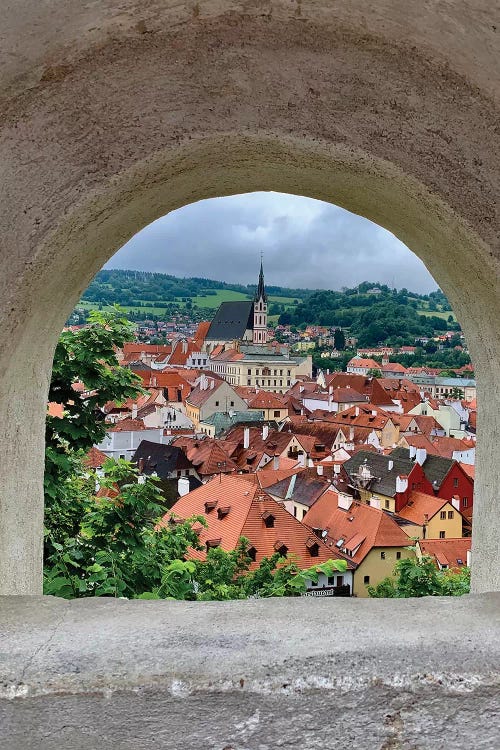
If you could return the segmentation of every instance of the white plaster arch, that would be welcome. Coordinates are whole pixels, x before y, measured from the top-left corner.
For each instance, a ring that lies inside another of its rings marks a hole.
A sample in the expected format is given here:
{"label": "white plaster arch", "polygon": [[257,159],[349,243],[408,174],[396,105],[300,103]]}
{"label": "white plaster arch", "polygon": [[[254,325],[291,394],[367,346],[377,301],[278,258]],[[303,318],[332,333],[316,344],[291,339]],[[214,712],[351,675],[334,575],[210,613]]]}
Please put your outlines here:
{"label": "white plaster arch", "polygon": [[[37,35],[16,67],[8,51],[17,49],[24,32],[8,14],[4,30],[7,54],[1,90],[0,145],[4,197],[0,209],[2,276],[0,283],[0,412],[3,426],[0,495],[0,590],[6,593],[36,593],[40,590],[43,450],[43,423],[53,347],[64,319],[93,275],[124,241],[154,219],[193,200],[259,189],[295,193],[335,202],[388,228],[422,258],[450,299],[467,336],[478,374],[481,436],[476,484],[473,587],[479,592],[499,588],[498,514],[495,503],[500,474],[498,457],[500,333],[497,329],[499,256],[496,204],[500,156],[498,150],[498,104],[490,78],[498,68],[498,44],[489,27],[488,3],[462,1],[446,14],[425,2],[415,15],[400,0],[383,0],[366,11],[364,2],[353,2],[348,9],[314,1],[300,10],[281,2],[213,2],[189,7],[166,1],[160,8],[129,1],[119,4],[106,0],[99,9],[69,0],[57,4],[63,31],[55,35],[48,6],[37,10],[26,0],[26,12],[36,21]],[[464,23],[474,30],[464,35]]]}

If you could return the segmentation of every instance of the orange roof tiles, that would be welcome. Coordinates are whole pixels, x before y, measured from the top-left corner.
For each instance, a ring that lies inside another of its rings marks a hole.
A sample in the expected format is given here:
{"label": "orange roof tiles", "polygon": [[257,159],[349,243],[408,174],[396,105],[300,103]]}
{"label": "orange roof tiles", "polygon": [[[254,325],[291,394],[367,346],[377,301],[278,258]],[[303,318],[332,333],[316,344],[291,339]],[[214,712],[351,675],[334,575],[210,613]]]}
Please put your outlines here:
{"label": "orange roof tiles", "polygon": [[349,509],[338,508],[338,494],[332,490],[327,490],[316,502],[305,516],[305,524],[312,528],[327,530],[327,544],[335,546],[342,539],[341,548],[344,548],[349,540],[353,542],[359,534],[364,539],[356,551],[351,547],[350,551],[355,553],[352,557],[353,561],[359,564],[363,560],[373,547],[404,547],[410,544],[408,536],[397,524],[394,519],[379,509],[353,501]]}
{"label": "orange roof tiles", "polygon": [[423,525],[426,521],[431,519],[450,501],[445,499],[434,496],[421,492],[411,491],[408,503],[401,510],[398,514],[400,517],[414,524]]}
{"label": "orange roof tiles", "polygon": [[284,403],[277,393],[260,390],[250,402],[248,405],[250,409],[282,409],[286,408]]}
{"label": "orange roof tiles", "polygon": [[435,562],[439,563],[438,567],[447,567],[452,570],[458,570],[467,564],[467,554],[471,549],[471,537],[460,537],[462,538],[439,539],[430,539],[420,540],[418,544],[423,554],[428,555],[434,558]]}
{"label": "orange roof tiles", "polygon": [[83,462],[86,467],[94,469],[100,468],[103,466],[104,462],[108,460],[108,456],[94,446],[88,452]]}
{"label": "orange roof tiles", "polygon": [[[256,552],[256,558],[251,567],[257,567],[263,557],[270,557],[283,544],[287,547],[288,553],[295,555],[298,565],[305,568],[333,559],[344,559],[337,551],[327,548],[323,542],[312,535],[311,531],[265,493],[256,482],[245,477],[228,475],[223,477],[221,481],[216,478],[199,488],[180,498],[162,520],[161,524],[167,524],[171,516],[185,519],[195,515],[205,516],[208,527],[200,527],[199,534],[200,541],[205,547],[202,551],[191,550],[189,556],[202,560],[206,557],[206,544],[212,540],[216,540],[225,551],[234,550],[241,537],[246,537]],[[310,550],[313,545],[317,545],[318,556],[312,556]],[[218,514],[218,508],[229,506],[229,511]],[[274,520],[269,523],[270,516]],[[267,526],[264,518],[268,519]]]}
{"label": "orange roof tiles", "polygon": [[146,428],[143,421],[139,419],[126,418],[117,422],[114,426],[109,429],[110,432],[135,431],[145,430]]}

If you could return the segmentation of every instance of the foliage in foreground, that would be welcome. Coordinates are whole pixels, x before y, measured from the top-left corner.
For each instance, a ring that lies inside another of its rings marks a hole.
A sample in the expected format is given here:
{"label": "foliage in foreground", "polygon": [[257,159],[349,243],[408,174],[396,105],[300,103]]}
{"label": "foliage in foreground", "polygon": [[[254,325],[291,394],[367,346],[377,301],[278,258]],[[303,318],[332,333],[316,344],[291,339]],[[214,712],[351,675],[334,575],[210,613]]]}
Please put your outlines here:
{"label": "foliage in foreground", "polygon": [[[125,342],[133,340],[133,326],[118,309],[104,313],[91,312],[88,327],[75,331],[64,331],[61,335],[55,352],[48,401],[63,406],[64,412],[62,418],[47,416],[44,490],[45,500],[45,524],[50,532],[50,538],[59,543],[66,534],[76,534],[81,519],[80,514],[84,496],[88,495],[88,488],[83,479],[80,463],[82,456],[94,445],[102,441],[107,431],[100,410],[108,401],[122,402],[128,398],[134,398],[141,392],[140,379],[128,368],[120,366],[116,354],[116,348],[121,348]],[[74,384],[83,382],[85,397],[75,391]],[[54,551],[52,547],[46,547],[46,554]]]}
{"label": "foliage in foreground", "polygon": [[433,596],[460,596],[470,592],[470,569],[466,566],[458,572],[447,570],[438,570],[430,556],[423,556],[421,560],[410,558],[400,560],[396,564],[393,577],[387,577],[377,585],[367,587],[370,597],[381,598],[399,598]]}
{"label": "foliage in foreground", "polygon": [[78,484],[79,492],[74,501],[78,506],[79,527],[75,535],[59,530],[58,539],[49,539],[50,554],[45,566],[44,593],[69,598],[100,596],[158,599],[217,600],[246,598],[250,596],[296,596],[306,590],[308,580],[317,581],[320,572],[331,576],[335,570],[345,571],[345,562],[334,560],[302,571],[291,557],[283,558],[277,553],[263,560],[257,569],[250,571],[251,559],[248,555],[249,542],[242,538],[235,550],[227,552],[220,548],[209,549],[206,561],[186,559],[189,549],[202,549],[196,527],[207,523],[202,516],[174,522],[165,527],[158,527],[158,522],[164,512],[161,493],[156,480],[149,478],[139,484],[136,469],[127,461],[110,461],[104,467],[106,477],[98,479],[101,486],[112,490],[113,497],[97,496],[87,490],[90,484],[95,492],[97,477],[92,474]]}

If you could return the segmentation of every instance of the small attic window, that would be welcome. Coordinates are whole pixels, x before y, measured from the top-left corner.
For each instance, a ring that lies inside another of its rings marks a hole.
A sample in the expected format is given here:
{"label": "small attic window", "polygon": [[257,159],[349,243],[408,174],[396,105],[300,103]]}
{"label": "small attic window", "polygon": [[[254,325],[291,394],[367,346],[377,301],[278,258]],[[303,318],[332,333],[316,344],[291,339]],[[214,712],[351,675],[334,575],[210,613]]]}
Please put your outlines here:
{"label": "small attic window", "polygon": [[457,558],[457,564],[459,565],[463,565],[464,563],[463,564],[463,559],[459,558]]}
{"label": "small attic window", "polygon": [[272,528],[274,527],[275,517],[271,512],[267,511],[262,514],[262,517],[265,524],[266,528]]}
{"label": "small attic window", "polygon": [[209,501],[204,502],[205,512],[208,513],[215,509],[217,505],[218,501],[219,500],[211,500]]}
{"label": "small attic window", "polygon": [[257,551],[255,547],[254,548],[253,546],[248,549],[247,554],[250,559],[255,562],[256,558]]}
{"label": "small attic window", "polygon": [[206,547],[207,551],[211,548],[216,548],[220,546],[221,542],[221,538],[216,538],[218,539],[210,539],[206,541]]}
{"label": "small attic window", "polygon": [[322,443],[315,443],[314,448],[315,446],[315,450],[320,451],[324,451],[325,449],[325,445]]}
{"label": "small attic window", "polygon": [[282,557],[286,557],[286,556],[288,552],[288,547],[280,540],[279,540],[275,543],[274,547],[275,551],[277,551]]}
{"label": "small attic window", "polygon": [[222,506],[217,509],[217,514],[219,519],[221,519],[228,515],[230,511],[231,507],[232,506]]}
{"label": "small attic window", "polygon": [[319,551],[319,546],[315,539],[311,538],[307,540],[306,545],[307,548],[311,557],[318,557]]}

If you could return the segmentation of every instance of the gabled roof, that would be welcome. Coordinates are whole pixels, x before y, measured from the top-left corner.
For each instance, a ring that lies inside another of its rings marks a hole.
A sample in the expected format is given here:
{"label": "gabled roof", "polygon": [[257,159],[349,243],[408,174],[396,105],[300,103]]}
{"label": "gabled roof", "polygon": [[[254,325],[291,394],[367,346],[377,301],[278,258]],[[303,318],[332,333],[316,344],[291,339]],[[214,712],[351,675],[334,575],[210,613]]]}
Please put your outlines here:
{"label": "gabled roof", "polygon": [[445,499],[441,498],[421,492],[411,491],[407,505],[402,508],[398,515],[402,518],[410,522],[421,526],[427,521],[432,519],[450,501]]}
{"label": "gabled roof", "polygon": [[238,466],[224,449],[219,442],[209,439],[205,439],[199,443],[192,441],[191,446],[187,448],[186,453],[187,456],[201,476],[209,476],[217,474],[223,474],[238,471]]}
{"label": "gabled roof", "polygon": [[369,486],[371,491],[377,492],[388,497],[394,497],[396,493],[396,481],[398,476],[408,476],[415,465],[409,458],[399,458],[394,455],[396,451],[392,451],[391,455],[387,455],[361,450],[360,450],[347,461],[343,465],[345,469],[353,481],[356,474],[361,466],[366,466],[373,477],[373,479]]}
{"label": "gabled roof", "polygon": [[193,468],[193,464],[187,458],[183,451],[179,448],[169,444],[161,444],[146,440],[142,440],[137,449],[132,459],[133,463],[137,465],[141,473],[147,475],[151,475],[155,473],[162,479],[166,478],[170,474],[178,470],[185,470]]}
{"label": "gabled roof", "polygon": [[248,404],[249,409],[275,409],[277,410],[286,408],[284,403],[277,393],[260,390]]}
{"label": "gabled roof", "polygon": [[351,552],[355,552],[351,559],[358,564],[363,560],[373,547],[404,547],[409,546],[410,542],[408,537],[391,516],[378,509],[371,506],[353,501],[349,509],[338,508],[338,494],[332,490],[327,490],[307,513],[304,522],[312,529],[327,530],[326,545],[336,548],[339,542],[339,549],[346,548]]}
{"label": "gabled roof", "polygon": [[206,340],[213,340],[228,341],[242,339],[247,329],[253,330],[253,301],[232,301],[222,302],[217,311],[211,323],[206,336]]}
{"label": "gabled roof", "polygon": [[419,540],[418,544],[423,554],[432,556],[438,567],[446,567],[452,570],[458,570],[467,565],[467,554],[471,549],[472,537],[462,537],[460,538],[438,539],[431,539]]}
{"label": "gabled roof", "polygon": [[[426,460],[424,462],[422,467],[427,478],[436,488],[439,488],[456,461],[439,456],[427,454]],[[400,447],[393,450],[389,456],[396,461],[409,461],[413,463],[409,457],[409,450]]]}
{"label": "gabled roof", "polygon": [[[208,379],[209,387],[203,388],[199,385],[194,389],[190,393],[186,400],[189,405],[197,407],[201,407],[222,385],[224,381],[217,380],[211,379],[213,380]],[[212,387],[209,386],[214,383]]]}
{"label": "gabled roof", "polygon": [[[230,475],[222,477],[221,481],[217,478],[181,498],[163,518],[161,524],[167,524],[171,516],[184,519],[197,515],[204,516],[208,524],[207,528],[199,526],[199,538],[202,545],[206,545],[208,540],[217,540],[221,547],[227,551],[234,550],[241,537],[246,537],[256,552],[256,558],[251,567],[256,567],[264,557],[269,557],[277,551],[278,541],[286,546],[289,554],[295,555],[299,566],[306,568],[333,559],[345,559],[335,550],[330,549],[307,528],[261,489],[254,478]],[[201,551],[190,550],[189,557],[203,560],[206,556],[206,548]],[[318,554],[315,558],[311,556],[308,544],[317,545]],[[264,517],[274,516],[274,524],[266,526]],[[217,512],[219,508],[230,509],[222,515]]]}
{"label": "gabled roof", "polygon": [[306,506],[310,508],[328,488],[330,484],[326,477],[318,476],[315,471],[312,476],[305,472],[301,472],[288,478],[283,479],[272,485],[267,487],[267,492],[273,496],[283,501],[289,499]]}
{"label": "gabled roof", "polygon": [[94,469],[100,468],[103,466],[104,462],[108,460],[108,456],[97,448],[98,447],[93,446],[88,452],[83,462],[86,467]]}

